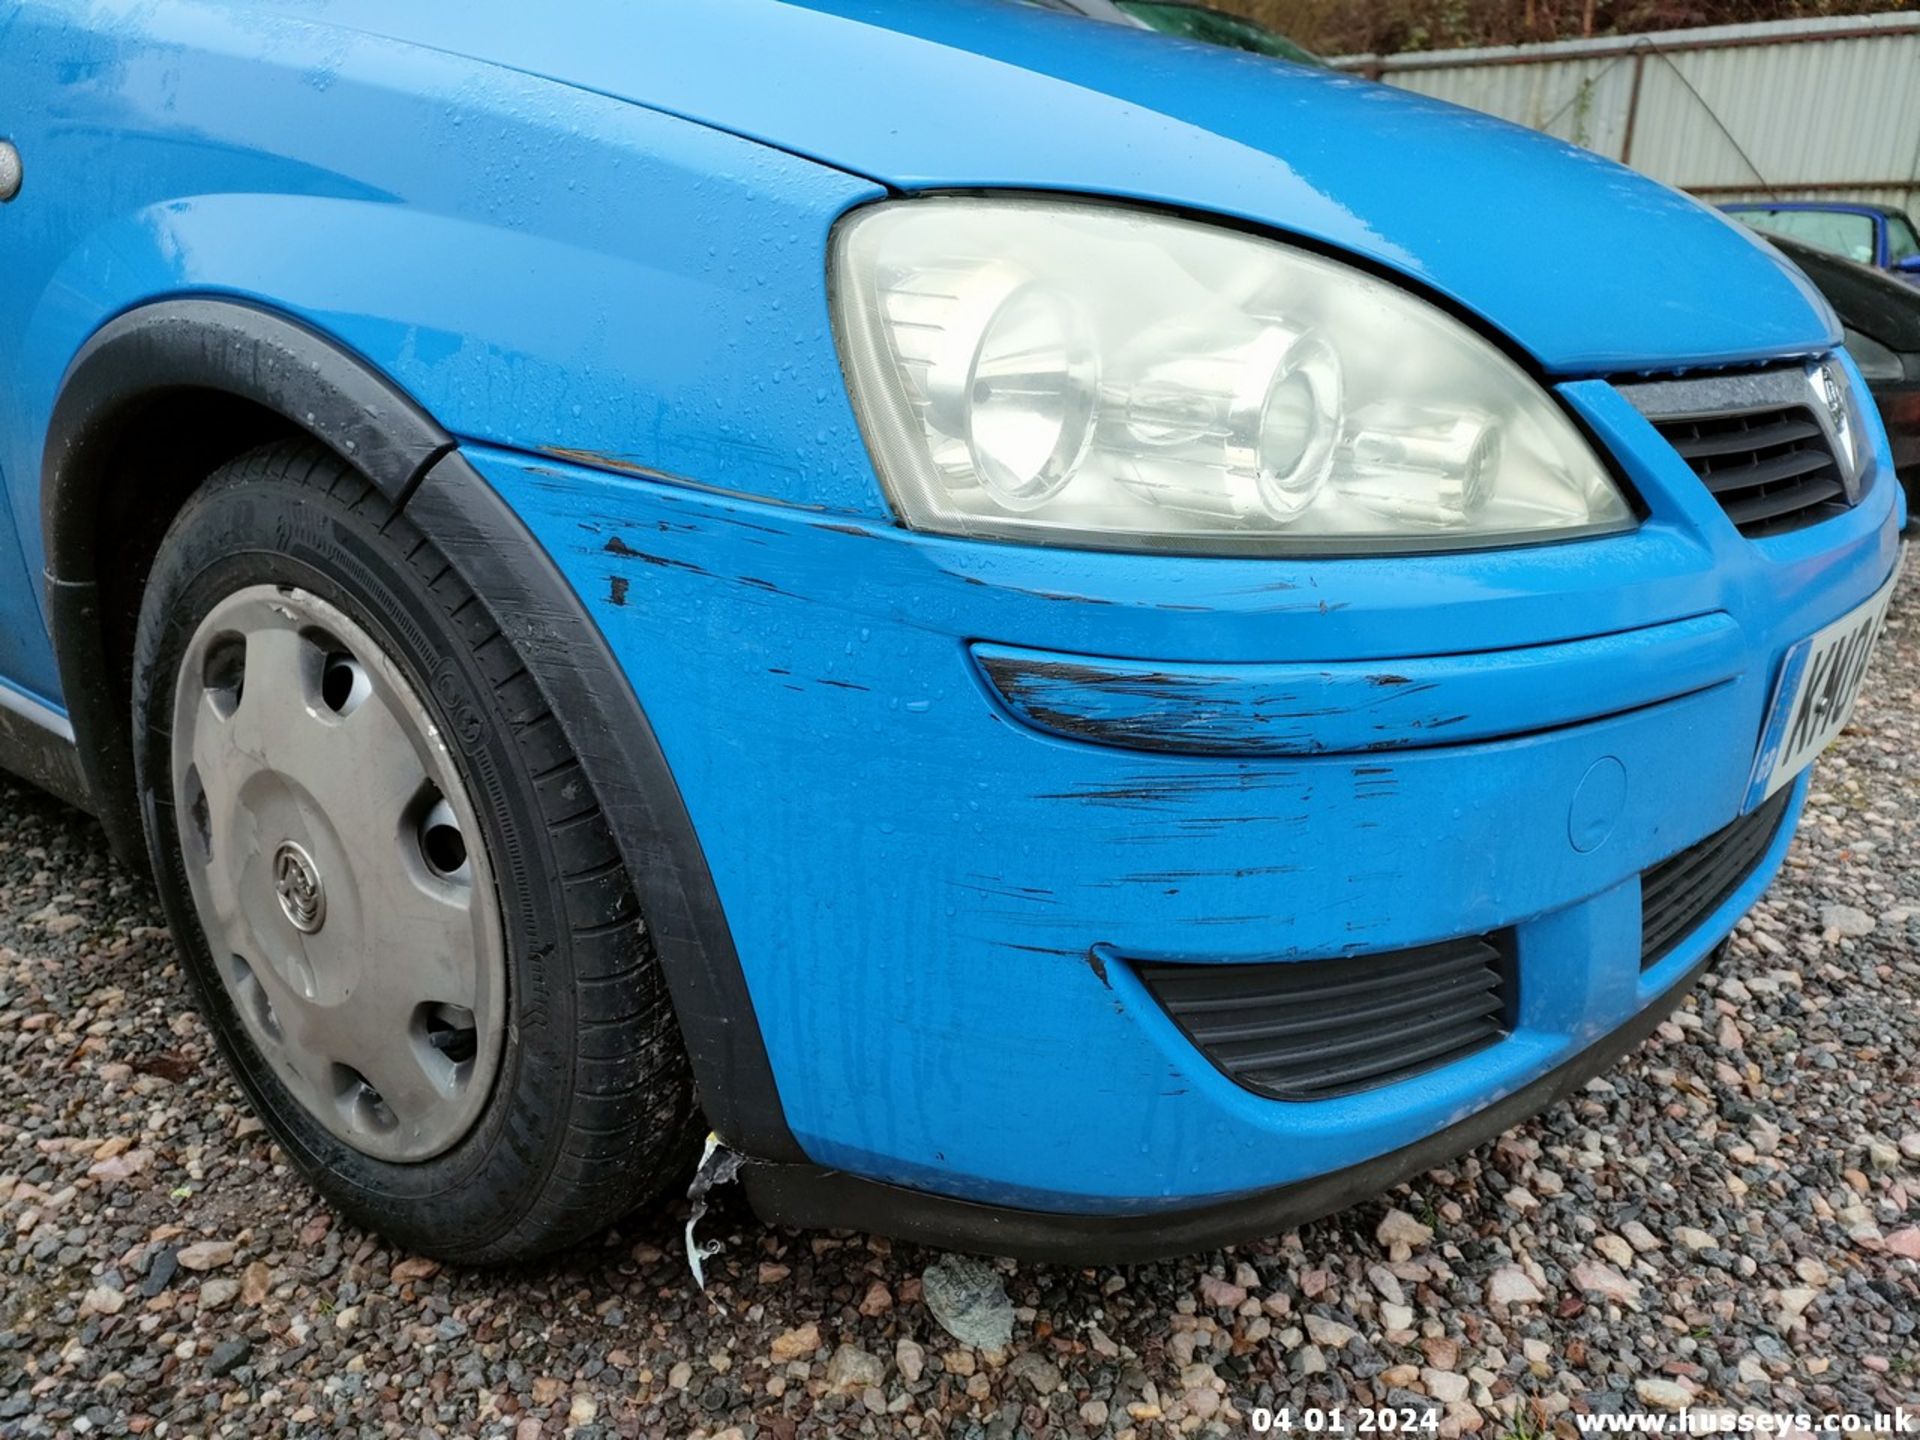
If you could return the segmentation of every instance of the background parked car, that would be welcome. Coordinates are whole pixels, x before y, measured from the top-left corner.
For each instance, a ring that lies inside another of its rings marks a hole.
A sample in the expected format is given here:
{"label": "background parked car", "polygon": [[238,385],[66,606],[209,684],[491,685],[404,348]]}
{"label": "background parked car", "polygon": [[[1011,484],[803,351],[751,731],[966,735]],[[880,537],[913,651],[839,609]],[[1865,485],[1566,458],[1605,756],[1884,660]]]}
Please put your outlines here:
{"label": "background parked car", "polygon": [[1772,242],[1801,268],[1829,300],[1845,326],[1847,345],[1876,400],[1890,435],[1896,467],[1908,496],[1910,512],[1920,498],[1920,291],[1872,268],[1841,259],[1815,246],[1779,236],[1770,236]]}
{"label": "background parked car", "polygon": [[1044,8],[1083,15],[1092,18],[1149,29],[1180,38],[1196,40],[1298,63],[1323,66],[1326,62],[1292,40],[1251,19],[1184,0],[1028,0]]}
{"label": "background parked car", "polygon": [[1855,202],[1783,202],[1771,204],[1734,204],[1723,207],[1743,222],[1772,237],[1782,237],[1859,264],[1890,273],[1909,284],[1920,287],[1920,238],[1910,217],[1898,208]]}

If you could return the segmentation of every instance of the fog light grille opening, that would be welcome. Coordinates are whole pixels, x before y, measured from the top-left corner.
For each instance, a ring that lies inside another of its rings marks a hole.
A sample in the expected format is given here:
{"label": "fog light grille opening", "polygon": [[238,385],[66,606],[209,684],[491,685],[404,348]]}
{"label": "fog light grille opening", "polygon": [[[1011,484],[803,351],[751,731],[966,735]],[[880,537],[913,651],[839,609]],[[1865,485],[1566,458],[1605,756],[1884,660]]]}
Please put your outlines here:
{"label": "fog light grille opening", "polygon": [[1654,418],[1653,423],[1701,479],[1742,534],[1754,539],[1795,530],[1844,512],[1849,506],[1842,476],[1826,434],[1810,409],[1800,406],[1781,407],[1680,418]]}
{"label": "fog light grille opening", "polygon": [[1788,786],[1748,814],[1687,849],[1647,869],[1642,876],[1642,970],[1658,964],[1726,902],[1754,872],[1770,848],[1784,818],[1793,790]]}
{"label": "fog light grille opening", "polygon": [[1322,1100],[1382,1086],[1453,1063],[1505,1037],[1516,1023],[1518,995],[1510,934],[1450,941],[1408,950],[1330,960],[1241,964],[1142,964],[1135,970],[1161,1005],[1211,1063],[1243,1087],[1271,1098],[1296,1101]]}

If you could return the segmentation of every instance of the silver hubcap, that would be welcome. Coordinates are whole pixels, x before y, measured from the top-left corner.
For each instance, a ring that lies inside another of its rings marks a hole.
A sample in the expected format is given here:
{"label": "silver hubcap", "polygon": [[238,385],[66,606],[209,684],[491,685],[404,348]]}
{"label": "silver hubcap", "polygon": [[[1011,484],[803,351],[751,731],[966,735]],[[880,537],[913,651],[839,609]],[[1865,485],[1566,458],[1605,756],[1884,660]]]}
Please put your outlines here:
{"label": "silver hubcap", "polygon": [[173,775],[182,845],[196,908],[225,986],[250,1036],[290,1092],[331,1132],[363,1153],[396,1162],[422,1161],[445,1151],[467,1134],[484,1108],[499,1061],[505,1022],[504,940],[486,847],[450,753],[417,694],[369,636],[336,608],[298,589],[260,586],[229,596],[199,627],[182,661],[174,712]]}

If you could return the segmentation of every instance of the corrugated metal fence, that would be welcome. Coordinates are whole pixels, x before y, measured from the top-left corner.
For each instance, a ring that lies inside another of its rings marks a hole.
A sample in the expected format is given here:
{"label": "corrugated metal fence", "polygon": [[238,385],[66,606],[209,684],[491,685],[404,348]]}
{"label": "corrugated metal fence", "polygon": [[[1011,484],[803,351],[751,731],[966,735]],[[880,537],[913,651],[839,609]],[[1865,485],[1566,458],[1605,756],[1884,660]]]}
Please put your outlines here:
{"label": "corrugated metal fence", "polygon": [[1920,198],[1920,13],[1907,13],[1705,28],[1632,37],[1404,55],[1344,57],[1334,63],[1392,84],[1495,114],[1572,141],[1709,199],[1850,197],[1915,207]]}

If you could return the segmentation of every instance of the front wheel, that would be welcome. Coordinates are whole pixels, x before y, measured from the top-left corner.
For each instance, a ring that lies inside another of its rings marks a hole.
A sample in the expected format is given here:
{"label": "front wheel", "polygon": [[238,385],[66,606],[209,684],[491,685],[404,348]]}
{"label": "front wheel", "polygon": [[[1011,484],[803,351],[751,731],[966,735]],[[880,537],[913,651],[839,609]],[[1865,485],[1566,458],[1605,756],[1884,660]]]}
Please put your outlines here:
{"label": "front wheel", "polygon": [[632,883],[587,779],[521,658],[435,546],[344,463],[308,442],[260,449],[222,469],[189,504],[164,540],[145,595],[135,655],[136,764],[155,875],[200,1001],[226,1057],[264,1122],[315,1186],[352,1218],[419,1252],[468,1263],[521,1258],[575,1241],[657,1194],[681,1171],[693,1111],[687,1065]]}

